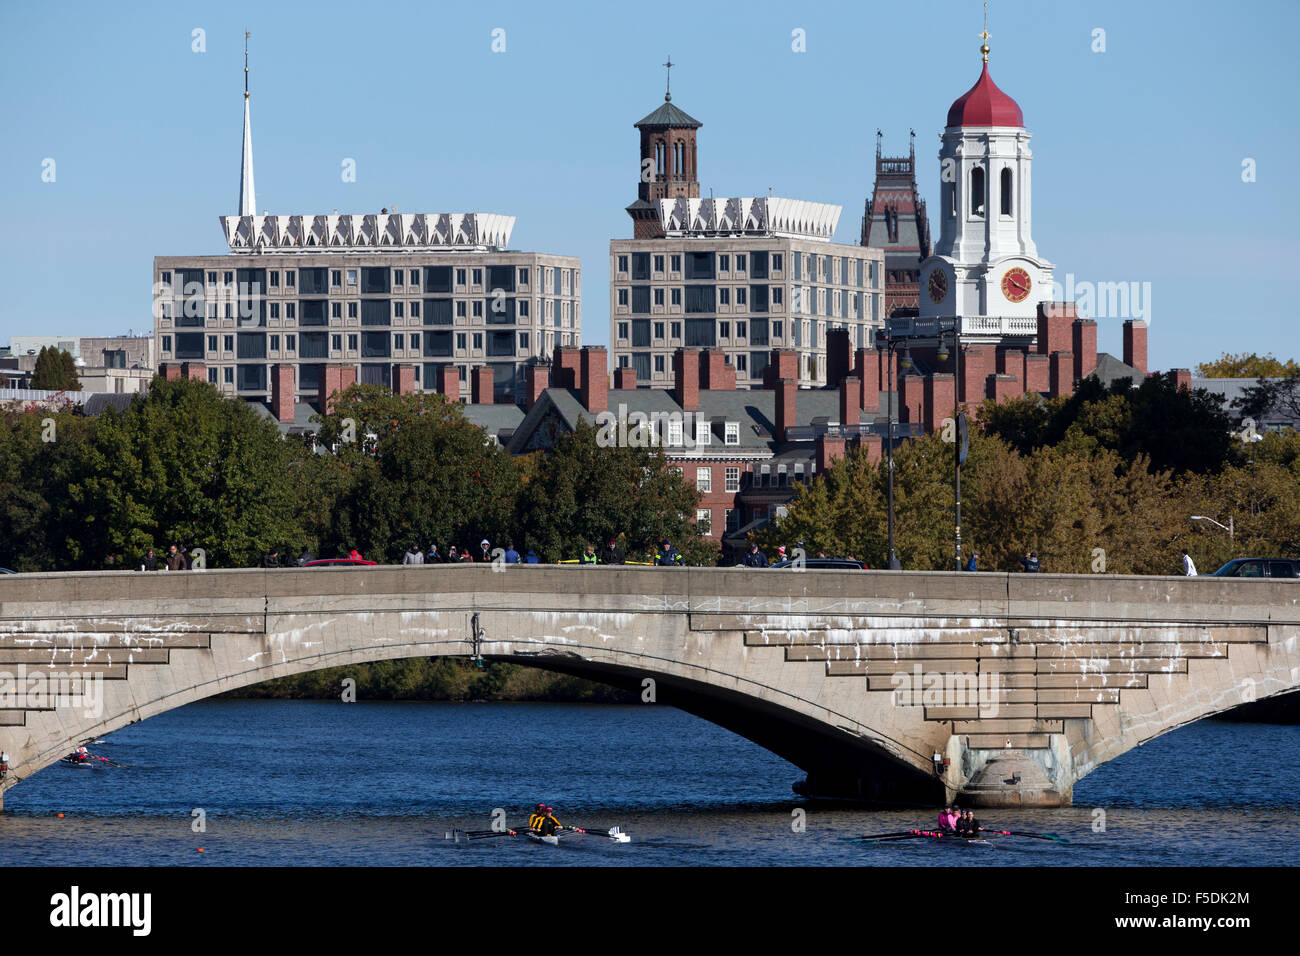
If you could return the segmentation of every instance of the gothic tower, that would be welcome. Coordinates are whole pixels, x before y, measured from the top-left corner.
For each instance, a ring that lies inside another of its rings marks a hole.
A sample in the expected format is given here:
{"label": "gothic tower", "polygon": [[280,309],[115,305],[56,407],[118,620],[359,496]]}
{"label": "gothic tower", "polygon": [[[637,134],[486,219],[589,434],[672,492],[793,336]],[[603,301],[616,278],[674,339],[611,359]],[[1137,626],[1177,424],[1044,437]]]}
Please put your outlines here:
{"label": "gothic tower", "polygon": [[[679,197],[698,198],[700,194],[696,148],[696,131],[702,124],[671,103],[670,87],[666,89],[664,104],[634,125],[640,132],[640,154],[638,199],[626,208],[634,223],[633,239],[660,238],[664,235],[660,220],[658,199]],[[664,65],[671,69],[671,59]]]}
{"label": "gothic tower", "polygon": [[919,196],[915,172],[914,133],[907,157],[882,157],[881,134],[877,131],[876,174],[872,197],[867,200],[862,225],[860,245],[883,249],[885,253],[885,316],[890,317],[916,316],[919,308],[918,293],[921,261],[931,254],[931,242],[925,203]]}

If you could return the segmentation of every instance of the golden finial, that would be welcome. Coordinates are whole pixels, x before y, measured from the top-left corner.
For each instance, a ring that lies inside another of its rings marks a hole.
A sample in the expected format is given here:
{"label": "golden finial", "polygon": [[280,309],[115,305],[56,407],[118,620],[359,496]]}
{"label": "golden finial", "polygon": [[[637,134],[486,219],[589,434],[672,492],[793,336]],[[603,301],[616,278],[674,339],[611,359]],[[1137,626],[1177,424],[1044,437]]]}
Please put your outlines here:
{"label": "golden finial", "polygon": [[987,65],[990,48],[988,44],[988,40],[991,36],[987,30],[988,0],[984,1],[984,25],[983,32],[979,35],[983,41],[980,49],[983,61]]}

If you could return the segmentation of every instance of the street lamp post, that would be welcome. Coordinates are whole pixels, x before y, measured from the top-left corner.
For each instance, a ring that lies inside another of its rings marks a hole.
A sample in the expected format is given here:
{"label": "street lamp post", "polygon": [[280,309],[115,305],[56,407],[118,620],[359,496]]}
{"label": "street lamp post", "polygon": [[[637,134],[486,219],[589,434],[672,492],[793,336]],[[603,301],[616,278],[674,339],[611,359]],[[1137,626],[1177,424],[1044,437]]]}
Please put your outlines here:
{"label": "street lamp post", "polygon": [[[901,570],[901,565],[895,551],[894,522],[894,466],[892,453],[894,433],[894,395],[898,382],[898,377],[894,363],[894,354],[900,340],[890,338],[886,332],[887,352],[887,372],[890,376],[887,405],[887,428],[886,447],[887,469],[887,522],[888,546],[887,565],[889,570]],[[903,361],[910,365],[910,354],[906,344],[906,340],[902,340],[904,345],[904,354]]]}
{"label": "street lamp post", "polygon": [[[955,419],[956,429],[954,441],[955,557],[955,564],[958,571],[962,570],[961,511],[961,468],[963,461],[966,432],[965,412],[961,408],[961,338],[960,317],[955,317],[951,328],[954,348],[954,398],[958,411]],[[940,361],[946,361],[946,341],[947,329],[939,332],[939,349],[937,356]]]}

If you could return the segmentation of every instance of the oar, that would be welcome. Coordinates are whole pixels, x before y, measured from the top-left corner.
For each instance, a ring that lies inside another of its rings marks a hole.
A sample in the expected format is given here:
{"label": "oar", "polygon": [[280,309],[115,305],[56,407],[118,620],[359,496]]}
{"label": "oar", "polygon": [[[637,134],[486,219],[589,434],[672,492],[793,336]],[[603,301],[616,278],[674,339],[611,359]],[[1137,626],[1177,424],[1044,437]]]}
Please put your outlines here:
{"label": "oar", "polygon": [[607,831],[589,830],[572,826],[562,826],[561,829],[570,831],[586,835],[596,836],[600,838],[622,843],[625,842],[630,842],[630,838],[627,834],[623,833],[619,827],[614,827]]}
{"label": "oar", "polygon": [[917,830],[906,830],[887,833],[869,835],[865,835],[859,838],[864,840],[871,839],[876,839],[892,837],[908,837],[917,835]]}
{"label": "oar", "polygon": [[1055,834],[1041,833],[1036,833],[1021,831],[1005,831],[1006,835],[1013,835],[1045,840],[1056,842],[1069,845],[1070,841]]}

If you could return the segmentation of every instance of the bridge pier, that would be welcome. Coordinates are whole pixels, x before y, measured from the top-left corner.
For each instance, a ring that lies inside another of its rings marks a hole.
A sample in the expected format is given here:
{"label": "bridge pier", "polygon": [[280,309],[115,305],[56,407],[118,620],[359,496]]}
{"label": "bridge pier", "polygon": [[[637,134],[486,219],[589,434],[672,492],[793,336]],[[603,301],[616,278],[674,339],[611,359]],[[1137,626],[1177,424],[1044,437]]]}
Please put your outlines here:
{"label": "bridge pier", "polygon": [[1072,786],[1059,784],[1051,778],[1041,764],[1046,754],[1005,749],[997,751],[972,752],[971,757],[981,765],[957,796],[957,801],[963,805],[979,808],[1052,808],[1072,805]]}

